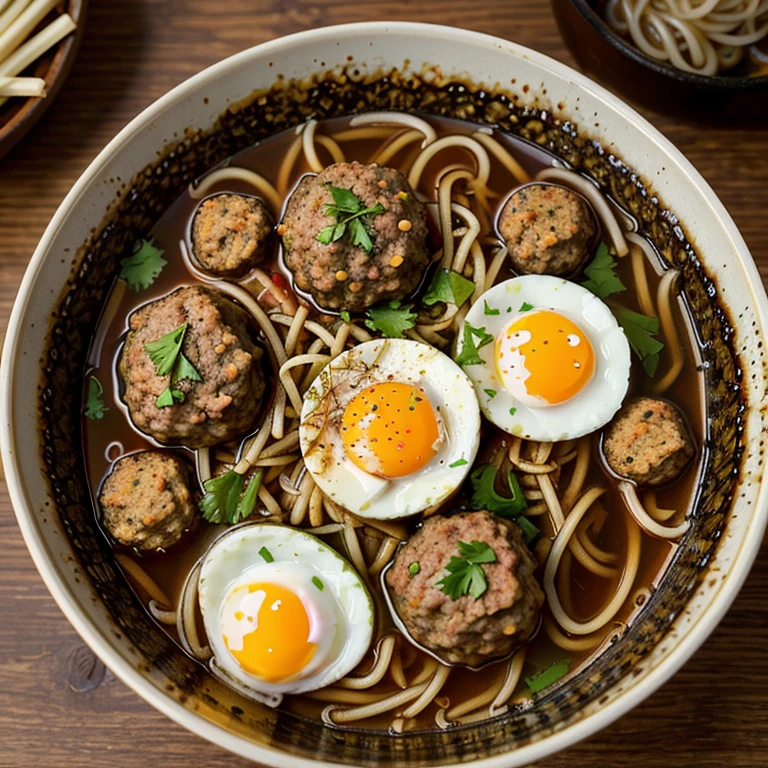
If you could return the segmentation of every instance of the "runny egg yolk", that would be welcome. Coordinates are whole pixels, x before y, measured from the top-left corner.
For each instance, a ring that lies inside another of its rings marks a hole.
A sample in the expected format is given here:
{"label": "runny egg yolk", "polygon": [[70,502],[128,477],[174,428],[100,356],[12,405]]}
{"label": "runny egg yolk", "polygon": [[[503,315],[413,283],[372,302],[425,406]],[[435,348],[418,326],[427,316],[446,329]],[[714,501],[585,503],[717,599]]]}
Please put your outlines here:
{"label": "runny egg yolk", "polygon": [[365,472],[387,478],[394,478],[408,475],[425,467],[437,452],[435,447],[439,437],[438,421],[432,406],[423,390],[411,384],[393,382],[370,385],[360,392],[347,404],[342,417],[342,437],[347,457],[359,468]]}
{"label": "runny egg yolk", "polygon": [[557,405],[570,399],[580,392],[593,376],[595,368],[595,356],[591,343],[582,329],[566,317],[553,311],[527,311],[514,319],[496,339],[495,356],[498,374],[505,388],[522,402],[535,406]]}
{"label": "runny egg yolk", "polygon": [[242,668],[247,672],[267,682],[276,682],[290,677],[300,672],[311,661],[318,644],[309,641],[311,628],[309,615],[302,601],[295,593],[283,586],[266,583],[257,583],[237,587],[227,595],[222,609],[221,624],[224,643]]}

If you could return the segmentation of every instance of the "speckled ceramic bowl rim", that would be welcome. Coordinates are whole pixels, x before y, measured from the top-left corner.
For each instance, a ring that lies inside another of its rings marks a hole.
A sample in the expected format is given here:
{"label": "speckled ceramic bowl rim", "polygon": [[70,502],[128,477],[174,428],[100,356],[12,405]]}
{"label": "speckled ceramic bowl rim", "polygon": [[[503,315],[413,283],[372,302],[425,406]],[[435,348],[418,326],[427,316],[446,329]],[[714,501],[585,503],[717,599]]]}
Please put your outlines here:
{"label": "speckled ceramic bowl rim", "polygon": [[[417,23],[374,22],[316,29],[265,43],[220,62],[183,83],[148,107],[113,139],[77,181],[54,216],[30,262],[11,315],[0,372],[0,441],[10,494],[26,544],[50,592],[73,626],[116,676],[168,717],[199,735],[231,751],[279,768],[316,768],[317,762],[252,743],[204,719],[164,694],[120,655],[100,626],[93,623],[58,576],[56,567],[36,526],[14,446],[18,438],[12,422],[13,405],[12,374],[15,361],[21,353],[17,342],[28,305],[35,300],[33,288],[50,255],[49,248],[68,214],[128,138],[145,130],[153,120],[185,98],[186,94],[237,70],[252,58],[273,57],[296,48],[341,39],[352,33],[376,38],[393,32],[411,38],[435,38],[446,44],[488,46],[532,63],[544,78],[548,73],[566,80],[591,95],[641,131],[645,137],[674,162],[680,172],[701,191],[732,246],[750,296],[759,337],[765,338],[768,327],[768,304],[757,269],[735,224],[706,182],[676,148],[638,114],[606,90],[562,64],[522,46],[474,32]],[[763,477],[758,487],[748,523],[741,523],[744,532],[734,564],[717,587],[708,591],[707,606],[697,614],[681,640],[614,700],[539,740],[504,754],[475,761],[474,765],[491,768],[525,765],[564,748],[608,725],[643,700],[674,674],[710,634],[726,612],[743,583],[759,548],[768,517],[768,485]]]}

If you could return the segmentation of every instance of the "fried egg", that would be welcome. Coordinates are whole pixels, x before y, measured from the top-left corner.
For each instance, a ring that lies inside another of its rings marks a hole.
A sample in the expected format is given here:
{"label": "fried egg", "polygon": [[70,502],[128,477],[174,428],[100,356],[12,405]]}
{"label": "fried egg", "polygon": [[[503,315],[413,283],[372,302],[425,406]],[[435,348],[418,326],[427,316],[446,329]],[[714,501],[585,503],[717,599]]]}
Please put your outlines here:
{"label": "fried egg", "polygon": [[497,284],[479,298],[469,311],[457,339],[457,360],[465,360],[464,369],[474,384],[483,413],[489,420],[508,433],[532,440],[553,441],[575,438],[596,430],[608,422],[619,408],[628,388],[630,368],[630,348],[623,331],[608,307],[585,288],[563,279],[544,275],[525,275]]}
{"label": "fried egg", "polygon": [[300,443],[306,467],[322,491],[337,504],[363,517],[384,519],[408,516],[436,507],[459,488],[472,464],[479,446],[480,411],[472,384],[460,367],[441,351],[417,341],[402,339],[381,339],[360,344],[334,359],[318,376],[305,395],[300,424]]}
{"label": "fried egg", "polygon": [[372,640],[374,609],[369,593],[357,573],[337,552],[310,534],[281,525],[259,523],[240,526],[227,532],[214,542],[204,557],[200,571],[198,598],[206,633],[213,655],[214,670],[240,691],[261,701],[270,696],[316,690],[345,676],[361,661]]}

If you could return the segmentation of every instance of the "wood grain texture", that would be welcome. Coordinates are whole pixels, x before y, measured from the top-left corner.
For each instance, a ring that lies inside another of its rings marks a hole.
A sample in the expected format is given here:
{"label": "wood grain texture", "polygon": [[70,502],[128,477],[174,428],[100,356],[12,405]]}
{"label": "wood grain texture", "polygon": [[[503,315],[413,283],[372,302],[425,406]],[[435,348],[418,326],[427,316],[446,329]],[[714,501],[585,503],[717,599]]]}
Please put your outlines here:
{"label": "wood grain texture", "polygon": [[[396,2],[329,0],[228,0],[227,4],[194,0],[137,0],[92,3],[81,52],[59,98],[29,136],[0,165],[0,334],[4,333],[10,308],[26,264],[49,219],[72,184],[106,142],[137,113],[176,84],[219,59],[273,37],[316,26],[363,20],[394,19],[438,22],[494,34],[525,44],[570,64],[571,59],[561,43],[546,0],[493,0],[470,4],[457,0]],[[249,764],[192,735],[153,710],[107,672],[98,686],[99,670],[90,670],[81,642],[46,591],[23,545],[4,487],[0,495],[0,767],[83,766],[118,768],[156,764],[171,767],[245,768]],[[637,767],[757,768],[768,763],[768,549],[766,544],[738,599],[718,629],[682,671],[637,709],[593,738],[539,764],[544,768],[603,768],[630,764]],[[764,280],[768,279],[768,184],[768,135],[756,130],[699,128],[649,113],[649,118],[683,151],[714,188],[736,220],[759,265]]]}

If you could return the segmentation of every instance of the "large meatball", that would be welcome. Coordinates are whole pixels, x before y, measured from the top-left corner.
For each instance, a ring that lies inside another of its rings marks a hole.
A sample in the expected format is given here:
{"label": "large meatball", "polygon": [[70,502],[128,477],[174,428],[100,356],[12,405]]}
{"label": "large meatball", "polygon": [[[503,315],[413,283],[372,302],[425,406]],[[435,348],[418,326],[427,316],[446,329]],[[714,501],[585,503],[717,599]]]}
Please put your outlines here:
{"label": "large meatball", "polygon": [[[124,401],[137,428],[164,443],[181,444],[194,448],[208,446],[242,436],[252,428],[259,411],[265,386],[260,364],[262,350],[253,343],[249,335],[247,313],[230,300],[212,289],[198,286],[180,288],[169,295],[137,310],[130,316],[130,327],[118,366],[125,384]],[[171,374],[159,375],[145,345],[156,341],[187,323],[181,351],[200,375],[200,382],[185,378],[173,383]],[[170,387],[180,393],[168,406],[158,406],[158,399]]]}
{"label": "large meatball", "polygon": [[675,406],[664,400],[643,397],[630,402],[621,409],[608,427],[603,440],[603,451],[607,462],[615,473],[642,485],[657,486],[674,481],[689,464],[695,453],[694,443],[684,419]]}
{"label": "large meatball", "polygon": [[223,193],[209,197],[200,204],[195,214],[192,225],[192,248],[194,255],[204,269],[216,275],[233,276],[243,275],[265,258],[269,249],[269,241],[274,222],[271,214],[262,200],[256,197],[231,193]]}
{"label": "large meatball", "polygon": [[103,484],[99,497],[102,514],[102,523],[110,535],[119,543],[146,552],[166,549],[176,543],[197,521],[197,510],[190,469],[184,461],[168,453],[150,450],[124,456],[117,460]]}
{"label": "large meatball", "polygon": [[534,183],[524,186],[511,196],[500,213],[498,221],[498,229],[509,250],[509,255],[516,271],[523,274],[545,274],[559,276],[573,275],[585,263],[589,256],[588,250],[596,233],[595,218],[589,205],[581,196],[567,188],[552,184]]}
{"label": "large meatball", "polygon": [[[431,516],[400,551],[386,577],[397,613],[413,639],[449,663],[477,666],[492,659],[508,655],[530,638],[536,629],[544,595],[533,574],[536,566],[517,525],[484,511],[455,514],[449,517]],[[496,562],[481,565],[487,581],[487,590],[477,600],[469,594],[454,600],[436,585],[446,573],[445,567],[453,556],[459,556],[458,542],[476,542],[486,542],[496,555]]]}
{"label": "large meatball", "polygon": [[[320,307],[333,310],[362,311],[379,301],[403,299],[417,288],[430,261],[426,245],[427,227],[425,206],[417,200],[405,177],[398,171],[390,168],[352,162],[331,165],[316,176],[305,176],[289,199],[283,220],[278,229],[283,241],[286,264],[293,274],[296,287],[310,294]],[[349,223],[340,237],[326,244],[317,239],[323,233],[352,214],[342,212],[338,217],[328,212],[327,207],[335,203],[329,186],[353,193],[365,208],[381,205],[383,212],[358,218],[370,239],[370,251],[355,236],[355,222]]]}

